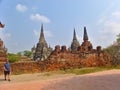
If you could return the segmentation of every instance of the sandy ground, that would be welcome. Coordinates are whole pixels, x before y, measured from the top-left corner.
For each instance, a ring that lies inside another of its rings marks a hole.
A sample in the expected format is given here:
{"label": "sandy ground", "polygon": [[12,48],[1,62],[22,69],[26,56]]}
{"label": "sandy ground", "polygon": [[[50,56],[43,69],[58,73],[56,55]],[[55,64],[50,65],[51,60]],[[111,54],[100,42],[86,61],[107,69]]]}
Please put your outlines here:
{"label": "sandy ground", "polygon": [[4,81],[3,76],[0,76],[0,90],[120,90],[120,70],[110,70],[108,71],[104,71],[90,74],[82,75],[74,75],[68,74],[70,75],[59,74],[51,75],[43,73],[32,74],[16,75],[12,75],[11,77],[12,81]]}

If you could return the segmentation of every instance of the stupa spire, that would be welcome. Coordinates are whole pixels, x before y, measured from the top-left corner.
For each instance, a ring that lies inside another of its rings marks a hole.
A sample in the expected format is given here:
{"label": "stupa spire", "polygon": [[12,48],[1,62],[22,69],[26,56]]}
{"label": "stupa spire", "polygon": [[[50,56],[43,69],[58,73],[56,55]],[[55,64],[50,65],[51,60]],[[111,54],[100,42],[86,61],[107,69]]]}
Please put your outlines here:
{"label": "stupa spire", "polygon": [[40,35],[39,42],[46,42],[44,37],[44,33],[43,24],[41,26],[41,31]]}
{"label": "stupa spire", "polygon": [[73,39],[73,40],[77,40],[76,35],[75,29],[74,27]]}
{"label": "stupa spire", "polygon": [[88,37],[86,27],[84,27],[84,34],[83,39],[84,41],[88,40]]}
{"label": "stupa spire", "polygon": [[73,40],[71,44],[71,50],[73,51],[77,51],[78,46],[80,45],[77,39],[75,29],[74,27],[73,38]]}

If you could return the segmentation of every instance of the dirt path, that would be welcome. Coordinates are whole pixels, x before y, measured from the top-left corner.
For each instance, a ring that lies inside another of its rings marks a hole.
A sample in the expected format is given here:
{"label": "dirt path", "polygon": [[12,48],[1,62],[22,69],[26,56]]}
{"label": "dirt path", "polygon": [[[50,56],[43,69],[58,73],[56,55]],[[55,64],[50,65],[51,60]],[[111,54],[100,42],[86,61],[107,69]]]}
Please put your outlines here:
{"label": "dirt path", "polygon": [[36,74],[32,74],[16,75],[11,77],[12,79],[12,81],[10,82],[2,80],[3,76],[0,76],[0,90],[120,90],[120,70],[108,70],[110,71],[106,71],[89,74],[83,75],[70,75],[57,74],[53,75],[45,74],[46,73],[42,74],[38,73]]}

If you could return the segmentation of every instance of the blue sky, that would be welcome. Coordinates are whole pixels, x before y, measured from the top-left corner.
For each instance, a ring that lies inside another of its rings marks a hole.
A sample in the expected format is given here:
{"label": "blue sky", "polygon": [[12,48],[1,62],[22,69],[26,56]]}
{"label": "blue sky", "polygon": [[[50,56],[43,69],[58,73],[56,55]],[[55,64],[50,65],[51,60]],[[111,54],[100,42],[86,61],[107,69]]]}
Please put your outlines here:
{"label": "blue sky", "polygon": [[83,34],[83,29],[86,25],[89,38],[95,49],[97,45],[101,45],[104,48],[108,46],[113,43],[116,39],[116,35],[120,32],[120,0],[33,0],[4,0],[0,0],[0,21],[5,24],[5,28],[1,30],[0,31],[0,38],[5,41],[4,42],[5,46],[8,48],[8,52],[15,53],[25,50],[31,50],[32,47],[37,44],[37,43],[39,39],[41,24],[43,23],[44,24],[44,28],[45,38],[47,42],[50,46],[54,48],[55,45],[65,45],[68,47],[70,46],[72,41],[73,35],[73,29],[75,28],[78,40],[79,40],[80,44],[84,41],[82,40]]}

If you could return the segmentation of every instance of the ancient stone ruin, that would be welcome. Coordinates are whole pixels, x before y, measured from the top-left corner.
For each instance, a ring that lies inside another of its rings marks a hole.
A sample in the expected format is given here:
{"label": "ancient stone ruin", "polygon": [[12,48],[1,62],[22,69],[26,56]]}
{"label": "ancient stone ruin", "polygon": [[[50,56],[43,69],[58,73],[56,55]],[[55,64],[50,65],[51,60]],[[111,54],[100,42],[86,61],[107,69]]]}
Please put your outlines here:
{"label": "ancient stone ruin", "polygon": [[5,62],[7,58],[7,48],[5,48],[5,47],[2,40],[0,38],[0,62]]}
{"label": "ancient stone ruin", "polygon": [[[52,61],[53,68],[55,64],[55,68],[57,64],[59,67],[61,62],[66,64],[66,62],[68,66],[69,64],[71,68],[73,66],[79,67],[83,67],[96,66],[109,66],[110,64],[110,57],[108,53],[104,51],[103,51],[101,46],[97,46],[96,49],[93,49],[92,43],[89,40],[86,27],[84,27],[83,41],[80,46],[80,44],[79,41],[77,39],[75,29],[74,30],[73,35],[73,39],[71,45],[72,46],[68,48],[64,45],[65,46],[56,45],[54,50],[53,50],[49,47],[48,46],[46,41],[44,37],[43,28],[43,24],[41,27],[41,32],[39,41],[36,47],[32,48],[33,54],[33,59],[36,60],[40,60],[40,63],[42,59],[43,60],[48,63],[49,61],[49,65]],[[76,64],[77,65],[72,65],[72,64]],[[46,59],[45,57],[46,55]]]}
{"label": "ancient stone ruin", "polygon": [[[70,47],[67,48],[65,45],[61,46],[60,45],[56,45],[54,50],[53,50],[49,47],[48,46],[46,41],[45,40],[43,30],[43,26],[42,24],[40,38],[38,43],[37,44],[35,48],[35,45],[32,49],[33,53],[33,58],[35,61],[28,62],[24,62],[12,63],[11,66],[12,73],[20,73],[18,72],[27,73],[38,72],[49,71],[63,69],[79,68],[84,67],[88,67],[105,66],[109,66],[111,65],[110,60],[110,55],[106,52],[104,50],[103,51],[101,46],[97,46],[96,49],[93,49],[92,43],[89,40],[86,28],[85,26],[84,28],[83,43],[82,41],[81,45],[77,39],[75,30],[74,28],[73,39]],[[0,48],[2,54],[0,54],[1,55],[0,58],[2,58],[1,61],[3,60],[3,62],[6,58],[7,49],[4,46],[3,48],[3,43],[0,39]],[[2,73],[3,69],[3,64],[0,64],[0,73]]]}
{"label": "ancient stone ruin", "polygon": [[[33,54],[33,60],[35,61],[28,62],[24,62],[12,63],[11,66],[12,73],[20,73],[18,72],[26,73],[37,72],[48,71],[62,69],[70,69],[76,67],[74,68],[88,67],[105,66],[109,66],[111,65],[110,60],[110,55],[106,52],[104,50],[103,51],[101,46],[97,46],[96,49],[93,49],[92,43],[89,40],[86,28],[85,26],[84,28],[83,43],[82,41],[81,45],[77,39],[75,30],[74,28],[73,39],[70,47],[67,48],[65,45],[61,46],[60,45],[56,45],[54,50],[51,50],[53,49],[49,46],[48,48],[48,45],[44,37],[43,26],[42,24],[41,29],[41,31],[39,41],[36,46],[35,48],[35,46],[31,49]],[[5,61],[7,58],[7,50],[4,45],[2,40],[0,38],[0,62],[5,62]],[[2,73],[3,69],[3,63],[0,63],[0,73]]]}
{"label": "ancient stone ruin", "polygon": [[33,55],[33,60],[36,60],[34,61],[39,60],[43,60],[47,59],[47,58],[50,54],[52,50],[53,49],[49,46],[48,48],[48,45],[44,37],[44,34],[43,25],[42,23],[41,30],[39,41],[36,46],[37,47],[34,46],[31,51],[32,51]]}
{"label": "ancient stone ruin", "polygon": [[96,49],[93,49],[92,43],[89,41],[87,33],[86,27],[84,27],[84,31],[83,40],[82,44],[80,45],[76,37],[75,29],[74,28],[73,40],[71,44],[71,47],[67,49],[67,47],[65,46],[61,46],[61,49],[59,45],[57,45],[55,46],[55,50],[53,51],[52,52],[49,57],[48,60],[51,61],[57,61],[62,62],[69,63],[70,66],[71,63],[75,64],[76,62],[76,67],[82,66],[81,67],[97,66],[109,66],[110,64],[110,57],[108,53],[102,50],[101,46],[97,46]]}
{"label": "ancient stone ruin", "polygon": [[[0,64],[2,61],[2,63],[6,61],[7,59],[7,48],[5,48],[5,46],[2,40],[1,39],[0,37]],[[5,25],[0,22],[0,28],[4,28]]]}

